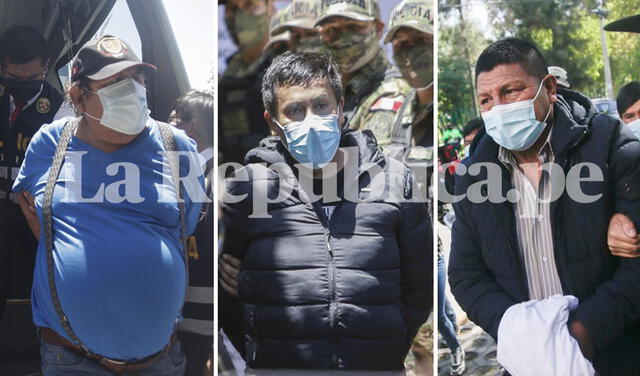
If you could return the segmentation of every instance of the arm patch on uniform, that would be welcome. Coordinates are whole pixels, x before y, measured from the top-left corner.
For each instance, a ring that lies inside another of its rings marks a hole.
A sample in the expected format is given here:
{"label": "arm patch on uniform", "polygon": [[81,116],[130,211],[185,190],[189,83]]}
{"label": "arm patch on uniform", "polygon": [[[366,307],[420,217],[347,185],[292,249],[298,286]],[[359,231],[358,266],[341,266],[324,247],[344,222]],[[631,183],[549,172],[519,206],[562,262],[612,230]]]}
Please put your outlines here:
{"label": "arm patch on uniform", "polygon": [[370,111],[390,111],[397,112],[402,105],[403,101],[401,98],[392,98],[384,97],[379,99],[371,106]]}

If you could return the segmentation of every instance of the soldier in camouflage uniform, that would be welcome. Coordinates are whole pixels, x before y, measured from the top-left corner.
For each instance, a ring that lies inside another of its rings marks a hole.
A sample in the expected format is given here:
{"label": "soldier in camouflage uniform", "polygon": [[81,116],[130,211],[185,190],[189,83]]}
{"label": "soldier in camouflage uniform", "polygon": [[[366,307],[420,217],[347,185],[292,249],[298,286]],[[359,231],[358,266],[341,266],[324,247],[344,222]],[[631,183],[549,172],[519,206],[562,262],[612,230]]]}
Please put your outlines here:
{"label": "soldier in camouflage uniform", "polygon": [[433,173],[434,148],[433,97],[433,21],[432,2],[428,0],[404,0],[395,7],[390,16],[389,29],[384,39],[385,43],[392,43],[395,62],[406,81],[411,85],[411,90],[393,120],[393,128],[390,145],[384,150],[389,156],[401,160],[413,169],[419,186],[422,190],[427,190]]}
{"label": "soldier in camouflage uniform", "polygon": [[264,48],[264,54],[274,57],[291,49],[291,33],[283,28],[282,24],[286,22],[289,15],[288,6],[278,11],[277,11],[271,19],[269,26],[269,39]]}
{"label": "soldier in camouflage uniform", "polygon": [[420,148],[433,148],[433,142],[433,23],[432,2],[425,0],[403,0],[392,12],[389,24],[389,30],[384,39],[385,43],[391,42],[393,47],[394,59],[400,71],[412,88],[406,100],[394,120],[393,156],[404,161],[421,157],[425,154],[434,154],[425,151]]}
{"label": "soldier in camouflage uniform", "polygon": [[263,117],[264,110],[261,97],[261,85],[262,75],[271,62],[271,55],[262,53],[269,39],[269,26],[270,20],[275,11],[272,0],[219,0],[219,4],[225,4],[225,22],[230,33],[239,50],[228,61],[226,70],[219,80],[219,148],[223,162],[242,162],[247,151],[256,146],[262,138],[268,135],[268,126]]}
{"label": "soldier in camouflage uniform", "polygon": [[[412,88],[396,117],[394,123],[392,142],[388,149],[391,156],[401,160],[410,166],[416,175],[417,179],[422,186],[428,186],[433,169],[434,143],[433,94],[434,90],[433,83],[434,76],[433,61],[433,0],[403,0],[395,7],[390,16],[389,30],[383,41],[392,43],[394,59],[400,71]],[[438,245],[438,288],[438,314],[439,330],[451,350],[450,375],[461,375],[465,369],[464,351],[456,337],[456,329],[455,316],[444,295],[444,286],[446,279],[443,257],[439,240]],[[411,347],[417,361],[417,368],[431,365],[432,333],[430,322],[422,326]]]}
{"label": "soldier in camouflage uniform", "polygon": [[314,25],[318,18],[320,10],[320,0],[293,0],[287,8],[287,17],[286,21],[282,23],[281,27],[291,33],[291,50],[298,52],[312,52],[319,53],[326,52],[326,48],[319,37],[318,31]]}
{"label": "soldier in camouflage uniform", "polygon": [[380,18],[378,0],[320,0],[320,16],[315,24],[320,30],[321,38],[333,56],[340,68],[344,89],[344,110],[346,118],[345,126],[354,129],[370,129],[375,135],[379,145],[384,148],[391,143],[393,121],[397,112],[410,88],[399,72],[393,69],[379,43],[384,25]]}

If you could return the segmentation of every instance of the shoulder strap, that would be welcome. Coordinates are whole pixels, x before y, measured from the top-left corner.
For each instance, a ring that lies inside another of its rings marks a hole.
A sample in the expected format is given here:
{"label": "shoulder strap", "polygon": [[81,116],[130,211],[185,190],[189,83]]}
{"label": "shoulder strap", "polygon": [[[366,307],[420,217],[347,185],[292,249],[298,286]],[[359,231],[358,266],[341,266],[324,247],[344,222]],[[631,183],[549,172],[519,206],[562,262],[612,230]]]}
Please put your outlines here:
{"label": "shoulder strap", "polygon": [[55,311],[60,323],[68,337],[77,345],[83,348],[86,352],[91,353],[81,342],[71,327],[68,319],[62,310],[57,291],[55,281],[53,251],[53,240],[52,217],[51,209],[53,193],[58,176],[65,157],[65,153],[69,143],[78,125],[78,119],[75,118],[68,121],[64,127],[56,148],[52,164],[47,179],[44,195],[42,212],[43,216],[46,254],[47,272],[49,288],[51,297]]}
{"label": "shoulder strap", "polygon": [[185,211],[183,197],[181,188],[179,184],[179,164],[177,158],[172,152],[176,150],[173,132],[170,125],[161,122],[157,122],[159,127],[164,148],[168,155],[167,155],[175,187],[176,192],[178,196],[178,205],[180,218],[181,234],[181,240],[183,247],[183,253],[185,258],[185,262],[188,266],[188,254],[186,246],[186,232]]}
{"label": "shoulder strap", "polygon": [[176,150],[174,137],[172,127],[165,123],[156,121],[159,127],[164,150],[167,152],[167,156],[172,175],[175,190],[177,197],[181,230],[181,241],[185,266],[185,274],[186,278],[185,291],[185,300],[186,298],[189,286],[189,259],[187,243],[185,212],[184,202],[181,187],[179,183],[179,162],[176,156],[173,152]]}

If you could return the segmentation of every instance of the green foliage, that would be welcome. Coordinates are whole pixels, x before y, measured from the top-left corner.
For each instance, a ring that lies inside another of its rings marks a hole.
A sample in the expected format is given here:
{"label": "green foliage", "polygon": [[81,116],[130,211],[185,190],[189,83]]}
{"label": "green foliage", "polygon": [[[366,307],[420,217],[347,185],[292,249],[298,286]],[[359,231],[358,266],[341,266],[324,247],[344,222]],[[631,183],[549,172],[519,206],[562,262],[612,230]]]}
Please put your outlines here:
{"label": "green foliage", "polygon": [[[438,125],[441,130],[446,128],[450,124],[460,127],[473,118],[479,116],[474,101],[475,94],[474,77],[475,61],[480,52],[490,44],[476,24],[464,19],[449,26],[441,26],[439,30],[438,85],[439,104]],[[460,17],[459,11],[448,13],[452,17]]]}
{"label": "green foliage", "polygon": [[[568,73],[568,78],[573,88],[593,98],[605,97],[604,68],[600,31],[600,18],[592,12],[597,6],[597,0],[529,0],[487,1],[485,6],[489,14],[492,29],[480,31],[469,17],[478,10],[471,0],[438,0],[443,9],[440,13],[439,67],[439,126],[451,123],[460,126],[475,116],[475,106],[471,92],[472,83],[464,71],[474,66],[477,57],[484,47],[496,40],[512,36],[535,42],[549,65],[562,66]],[[623,85],[632,80],[640,80],[640,34],[607,32],[606,36],[615,93]],[[605,23],[627,16],[640,13],[640,5],[631,6],[629,0],[606,0],[605,7],[610,12]],[[463,51],[463,46],[470,46],[468,61]]]}
{"label": "green foliage", "polygon": [[[635,33],[617,32],[607,32],[607,40],[610,58],[614,90],[616,94],[620,87],[633,80],[640,80],[640,67],[637,62],[640,61],[640,34]],[[607,22],[632,15],[640,13],[640,4],[636,3],[633,5],[627,0],[608,0],[606,4],[607,8],[610,12]]]}

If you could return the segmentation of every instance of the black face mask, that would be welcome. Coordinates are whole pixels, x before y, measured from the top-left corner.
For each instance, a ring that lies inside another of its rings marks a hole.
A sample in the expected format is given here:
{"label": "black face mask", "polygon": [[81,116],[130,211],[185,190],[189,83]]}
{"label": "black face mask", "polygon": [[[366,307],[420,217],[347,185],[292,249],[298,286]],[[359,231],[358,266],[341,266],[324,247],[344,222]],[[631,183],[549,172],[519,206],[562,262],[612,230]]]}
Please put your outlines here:
{"label": "black face mask", "polygon": [[2,78],[0,80],[0,84],[4,85],[8,92],[13,96],[16,101],[20,101],[24,102],[27,101],[36,95],[41,89],[44,80],[20,80],[16,79]]}

